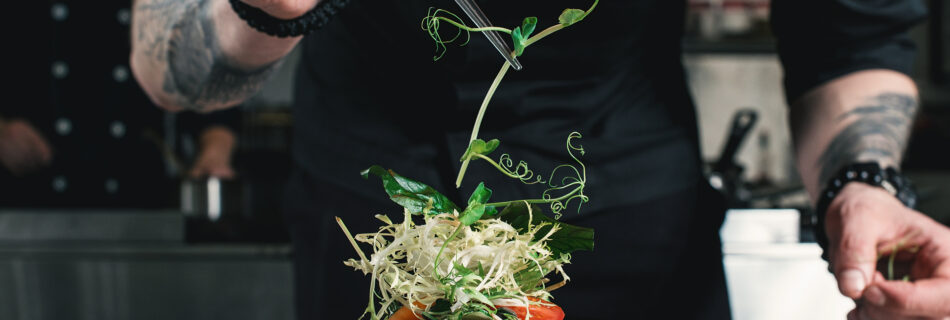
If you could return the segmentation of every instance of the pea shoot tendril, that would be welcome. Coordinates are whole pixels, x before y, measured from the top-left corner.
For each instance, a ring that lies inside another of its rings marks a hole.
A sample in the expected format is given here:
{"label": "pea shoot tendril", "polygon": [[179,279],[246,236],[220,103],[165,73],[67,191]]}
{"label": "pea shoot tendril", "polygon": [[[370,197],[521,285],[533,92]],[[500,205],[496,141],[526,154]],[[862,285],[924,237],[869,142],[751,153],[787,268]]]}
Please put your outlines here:
{"label": "pea shoot tendril", "polygon": [[[548,175],[536,173],[523,159],[517,162],[506,152],[495,160],[490,155],[500,144],[499,140],[484,141],[477,136],[488,105],[511,64],[505,61],[488,89],[477,114],[468,145],[460,160],[461,164],[455,186],[460,187],[470,160],[481,159],[506,176],[528,185],[542,185],[546,187],[539,198],[491,202],[492,191],[480,182],[465,206],[458,206],[431,187],[378,166],[372,166],[361,173],[362,177],[378,176],[391,200],[403,206],[403,221],[395,222],[385,215],[375,216],[385,224],[373,233],[351,234],[340,218],[335,219],[360,258],[346,260],[344,264],[371,276],[369,303],[363,315],[373,320],[387,319],[402,307],[428,319],[459,319],[471,315],[508,320],[517,319],[514,314],[499,312],[498,306],[533,306],[549,304],[550,292],[564,285],[570,278],[561,267],[570,261],[572,251],[594,249],[593,229],[575,226],[558,221],[564,208],[577,203],[577,209],[590,200],[584,192],[587,180],[586,167],[579,157],[584,155],[584,149],[577,141],[582,135],[575,131],[568,135],[565,147],[572,162],[555,166]],[[588,10],[564,9],[557,23],[535,34],[537,18],[529,17],[513,29],[498,27],[471,28],[459,16],[447,10],[430,8],[420,25],[436,43],[434,61],[446,55],[448,44],[467,45],[471,32],[497,31],[511,35],[515,50],[512,55],[521,56],[527,47],[541,39],[583,20],[596,6],[599,0],[595,0]],[[564,280],[549,286],[547,274],[558,273]],[[547,217],[536,205],[548,205],[556,218]],[[366,256],[359,244],[373,248],[372,255]],[[526,308],[526,319],[531,317],[530,310]]]}

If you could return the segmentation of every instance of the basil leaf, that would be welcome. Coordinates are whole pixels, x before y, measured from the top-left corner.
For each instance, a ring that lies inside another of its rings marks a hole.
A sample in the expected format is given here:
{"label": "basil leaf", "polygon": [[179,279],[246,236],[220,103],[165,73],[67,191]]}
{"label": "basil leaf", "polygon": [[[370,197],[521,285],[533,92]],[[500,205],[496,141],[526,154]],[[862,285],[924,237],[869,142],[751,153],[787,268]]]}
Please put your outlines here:
{"label": "basil leaf", "polygon": [[567,27],[573,24],[582,20],[585,16],[586,12],[582,10],[578,9],[565,9],[559,17],[559,21],[562,26]]}
{"label": "basil leaf", "polygon": [[463,161],[471,156],[471,154],[478,154],[487,155],[494,151],[500,145],[500,141],[497,139],[493,139],[487,142],[481,139],[476,139],[471,142],[469,146],[463,155],[461,161]]}
{"label": "basil leaf", "polygon": [[407,209],[414,214],[429,214],[452,213],[459,208],[453,203],[448,198],[429,186],[399,175],[392,171],[383,168],[377,165],[374,165],[360,173],[365,180],[372,174],[377,176],[382,180],[384,189],[389,196],[391,200]]}
{"label": "basil leaf", "polygon": [[538,206],[532,206],[532,213],[530,221],[526,204],[522,202],[509,205],[501,211],[499,218],[520,230],[526,230],[529,225],[537,225],[541,223],[550,223],[550,225],[543,227],[535,234],[536,240],[548,233],[554,224],[560,228],[548,238],[547,246],[556,257],[578,250],[582,250],[593,251],[594,245],[594,229],[576,226],[561,222],[545,215]]}

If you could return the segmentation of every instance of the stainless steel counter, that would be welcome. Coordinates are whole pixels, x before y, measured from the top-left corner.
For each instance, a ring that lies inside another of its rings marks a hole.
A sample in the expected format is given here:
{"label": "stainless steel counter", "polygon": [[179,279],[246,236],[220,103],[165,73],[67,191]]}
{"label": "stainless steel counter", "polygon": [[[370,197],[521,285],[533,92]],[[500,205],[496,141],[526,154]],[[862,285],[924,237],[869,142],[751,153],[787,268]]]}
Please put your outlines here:
{"label": "stainless steel counter", "polygon": [[96,210],[92,209],[72,210],[64,209],[0,209],[0,242],[17,241],[100,241],[143,242],[182,242],[184,238],[184,218],[179,212],[170,210],[109,209]]}
{"label": "stainless steel counter", "polygon": [[287,244],[189,244],[184,241],[184,219],[180,213],[173,211],[107,210],[0,210],[0,319],[292,319],[293,297],[291,251]]}

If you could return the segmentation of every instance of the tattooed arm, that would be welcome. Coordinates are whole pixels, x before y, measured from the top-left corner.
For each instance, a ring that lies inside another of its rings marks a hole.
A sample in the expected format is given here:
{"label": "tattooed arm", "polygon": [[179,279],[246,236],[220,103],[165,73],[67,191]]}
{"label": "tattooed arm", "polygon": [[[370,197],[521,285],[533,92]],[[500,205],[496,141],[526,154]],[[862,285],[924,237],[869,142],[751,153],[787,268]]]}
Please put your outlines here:
{"label": "tattooed arm", "polygon": [[[206,111],[228,107],[238,104],[259,90],[267,78],[299,41],[302,37],[286,38],[272,37],[251,28],[233,12],[227,0],[136,0],[134,4],[132,32],[132,50],[130,62],[135,77],[152,100],[158,105],[171,110],[187,109],[199,111]],[[314,7],[318,0],[245,0],[248,4],[260,8],[275,17],[287,19],[299,16]]]}
{"label": "tattooed arm", "polygon": [[[858,307],[849,314],[849,319],[950,319],[950,230],[919,212],[906,208],[893,196],[882,189],[859,183],[849,183],[831,204],[825,216],[825,231],[829,239],[829,269],[833,271],[843,294],[856,300]],[[875,161],[884,166],[899,167],[917,105],[917,92],[913,81],[902,73],[886,70],[869,70],[851,73],[833,80],[807,93],[792,105],[791,117],[798,167],[806,187],[813,199],[817,199],[827,180],[842,167],[855,162]],[[915,282],[888,281],[875,269],[878,256],[896,246],[919,249],[917,255],[910,257],[913,267],[910,273]]]}
{"label": "tattooed arm", "polygon": [[832,81],[802,97],[794,103],[790,113],[797,155],[797,163],[808,193],[815,199],[827,180],[841,168],[855,162],[875,161],[884,166],[899,167],[917,105],[917,94],[916,87],[911,79],[897,71],[873,70],[853,73]]}

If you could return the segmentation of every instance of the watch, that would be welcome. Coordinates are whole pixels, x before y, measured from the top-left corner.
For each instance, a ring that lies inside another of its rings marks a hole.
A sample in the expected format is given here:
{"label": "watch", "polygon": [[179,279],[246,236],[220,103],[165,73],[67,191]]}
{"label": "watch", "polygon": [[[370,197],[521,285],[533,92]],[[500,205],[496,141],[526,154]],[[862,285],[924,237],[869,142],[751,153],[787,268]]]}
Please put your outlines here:
{"label": "watch", "polygon": [[882,168],[877,162],[863,162],[849,165],[839,170],[837,174],[831,178],[820,195],[815,210],[817,221],[815,233],[816,240],[823,250],[822,258],[828,261],[827,248],[828,242],[824,221],[828,208],[834,199],[848,183],[859,182],[882,188],[898,199],[906,206],[912,209],[916,207],[917,195],[910,180],[903,176],[893,167]]}
{"label": "watch", "polygon": [[294,37],[308,34],[313,31],[322,27],[331,20],[329,19],[345,7],[349,0],[324,0],[319,3],[312,9],[300,17],[288,20],[281,19],[271,16],[262,10],[247,4],[239,0],[229,0],[232,8],[236,14],[250,26],[259,31],[272,36],[281,37]]}

